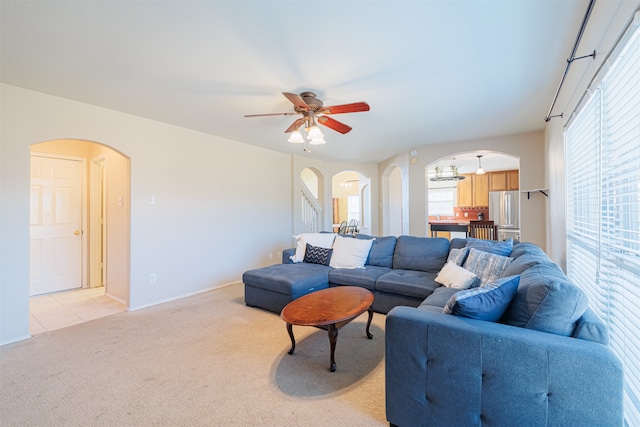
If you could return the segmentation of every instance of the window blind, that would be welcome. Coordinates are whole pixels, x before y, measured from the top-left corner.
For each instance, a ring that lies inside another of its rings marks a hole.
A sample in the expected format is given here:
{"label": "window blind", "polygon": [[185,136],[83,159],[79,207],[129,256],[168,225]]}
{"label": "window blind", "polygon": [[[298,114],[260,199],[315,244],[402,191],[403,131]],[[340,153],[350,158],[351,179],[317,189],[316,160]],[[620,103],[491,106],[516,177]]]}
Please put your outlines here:
{"label": "window blind", "polygon": [[567,275],[588,294],[592,307],[609,326],[611,347],[622,361],[625,368],[625,388],[624,393],[625,421],[626,425],[640,425],[640,29],[636,27],[629,30],[615,58],[610,58],[611,65],[565,131],[565,150],[567,197]]}

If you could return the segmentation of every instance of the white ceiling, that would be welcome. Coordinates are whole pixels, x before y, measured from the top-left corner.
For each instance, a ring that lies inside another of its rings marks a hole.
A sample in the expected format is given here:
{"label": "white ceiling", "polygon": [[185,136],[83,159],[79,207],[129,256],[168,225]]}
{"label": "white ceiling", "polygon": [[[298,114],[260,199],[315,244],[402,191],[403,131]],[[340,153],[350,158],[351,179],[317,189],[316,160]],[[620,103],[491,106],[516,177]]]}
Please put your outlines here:
{"label": "white ceiling", "polygon": [[280,93],[312,90],[327,106],[366,100],[372,109],[368,112],[332,116],[354,128],[345,136],[323,127],[327,144],[315,147],[310,155],[325,160],[378,162],[418,146],[542,130],[544,121],[588,4],[587,0],[541,0],[346,1],[1,1],[1,79],[4,83],[112,109],[283,152],[302,154],[301,146],[288,143],[284,131],[296,117],[286,116],[243,118],[248,114],[292,111],[292,104]]}

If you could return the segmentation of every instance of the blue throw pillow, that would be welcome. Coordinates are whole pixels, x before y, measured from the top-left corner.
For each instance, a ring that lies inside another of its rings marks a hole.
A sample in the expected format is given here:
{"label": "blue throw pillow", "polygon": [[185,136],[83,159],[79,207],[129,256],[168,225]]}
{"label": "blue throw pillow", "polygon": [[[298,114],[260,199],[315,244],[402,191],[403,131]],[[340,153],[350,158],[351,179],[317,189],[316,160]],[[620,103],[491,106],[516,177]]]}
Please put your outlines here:
{"label": "blue throw pillow", "polygon": [[329,248],[324,248],[313,246],[307,243],[306,248],[304,259],[304,263],[312,263],[319,264],[327,266],[329,265],[333,249]]}
{"label": "blue throw pillow", "polygon": [[443,313],[475,319],[493,322],[497,322],[502,316],[515,296],[520,280],[520,276],[512,276],[497,280],[479,288],[474,288],[458,292],[451,297],[444,308]]}
{"label": "blue throw pillow", "polygon": [[469,237],[467,240],[466,246],[470,248],[474,248],[486,252],[503,256],[509,256],[513,249],[513,239],[509,239],[504,241],[499,241],[479,239]]}
{"label": "blue throw pillow", "polygon": [[468,247],[458,248],[458,249],[454,248],[450,249],[447,261],[453,262],[459,266],[463,266],[469,251]]}

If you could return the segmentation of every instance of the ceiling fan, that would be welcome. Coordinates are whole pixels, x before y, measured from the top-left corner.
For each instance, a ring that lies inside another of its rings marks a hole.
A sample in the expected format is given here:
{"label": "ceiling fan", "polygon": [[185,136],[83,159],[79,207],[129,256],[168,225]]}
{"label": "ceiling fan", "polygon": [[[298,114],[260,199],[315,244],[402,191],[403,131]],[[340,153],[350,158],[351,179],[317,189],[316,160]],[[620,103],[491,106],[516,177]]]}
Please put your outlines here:
{"label": "ceiling fan", "polygon": [[340,133],[345,134],[352,130],[351,127],[332,118],[328,115],[369,111],[371,107],[365,102],[361,102],[332,106],[325,106],[321,100],[316,98],[316,94],[312,92],[303,92],[299,95],[291,93],[283,92],[284,96],[294,104],[294,112],[259,114],[246,115],[243,117],[255,117],[285,115],[303,115],[295,121],[285,130],[285,133],[292,133],[289,142],[303,143],[305,141],[300,132],[300,128],[304,126],[311,144],[325,144],[324,136],[316,125],[316,122]]}

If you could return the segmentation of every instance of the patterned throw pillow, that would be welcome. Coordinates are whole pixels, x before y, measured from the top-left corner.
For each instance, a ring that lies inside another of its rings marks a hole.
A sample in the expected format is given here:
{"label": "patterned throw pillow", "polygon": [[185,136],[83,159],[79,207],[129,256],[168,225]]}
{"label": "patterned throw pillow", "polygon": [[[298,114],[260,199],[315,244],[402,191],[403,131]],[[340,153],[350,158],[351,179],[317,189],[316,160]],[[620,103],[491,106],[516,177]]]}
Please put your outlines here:
{"label": "patterned throw pillow", "polygon": [[512,260],[512,258],[493,254],[473,248],[470,248],[466,262],[465,260],[464,268],[477,275],[481,281],[480,286],[483,286],[487,283],[499,279]]}
{"label": "patterned throw pillow", "polygon": [[515,296],[519,285],[520,276],[512,276],[503,278],[479,288],[474,288],[457,292],[449,300],[443,310],[443,314],[450,314],[480,320],[495,322],[499,320],[502,316]]}
{"label": "patterned throw pillow", "polygon": [[459,266],[463,266],[469,251],[469,247],[464,247],[462,248],[454,248],[450,250],[447,261],[453,262]]}
{"label": "patterned throw pillow", "polygon": [[318,247],[307,244],[305,252],[304,261],[306,263],[312,263],[324,265],[328,266],[329,265],[333,249],[330,249]]}

